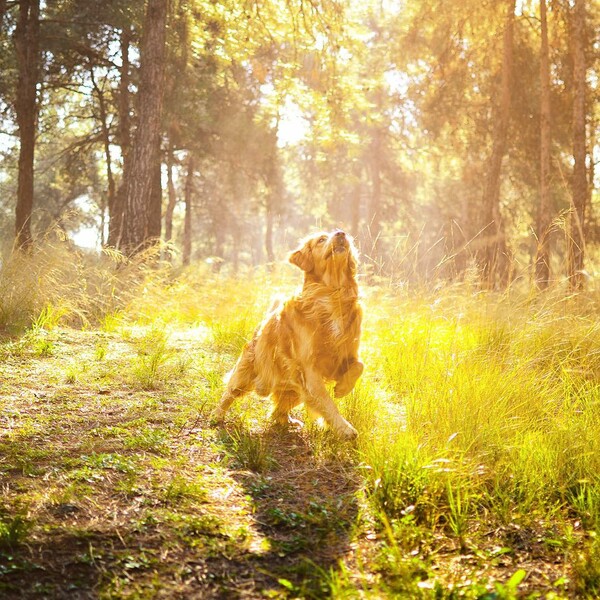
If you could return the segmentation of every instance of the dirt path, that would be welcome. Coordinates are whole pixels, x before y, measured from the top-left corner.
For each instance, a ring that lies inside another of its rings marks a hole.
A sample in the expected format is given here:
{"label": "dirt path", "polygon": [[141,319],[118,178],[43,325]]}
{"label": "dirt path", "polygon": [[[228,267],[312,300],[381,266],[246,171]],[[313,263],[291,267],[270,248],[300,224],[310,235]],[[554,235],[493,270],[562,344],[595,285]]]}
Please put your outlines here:
{"label": "dirt path", "polygon": [[[243,430],[217,431],[207,426],[206,407],[224,369],[199,339],[184,333],[171,339],[168,353],[157,359],[158,369],[152,374],[152,346],[144,336],[127,338],[113,334],[60,330],[22,341],[3,343],[0,365],[0,573],[0,595],[4,598],[95,598],[99,597],[240,598],[288,596],[311,570],[325,570],[353,552],[352,529],[358,514],[356,476],[341,458],[314,461],[314,451],[301,431],[262,430],[258,446]],[[315,589],[302,592],[321,596],[321,577],[315,577]]]}

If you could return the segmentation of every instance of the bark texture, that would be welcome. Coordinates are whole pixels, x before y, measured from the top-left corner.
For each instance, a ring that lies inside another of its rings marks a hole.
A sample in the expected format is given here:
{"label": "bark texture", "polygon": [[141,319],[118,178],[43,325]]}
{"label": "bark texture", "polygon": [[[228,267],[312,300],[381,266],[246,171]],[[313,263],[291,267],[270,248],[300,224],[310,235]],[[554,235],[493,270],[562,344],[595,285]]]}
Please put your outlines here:
{"label": "bark texture", "polygon": [[160,187],[160,139],[165,56],[166,25],[168,9],[168,0],[148,0],[140,56],[140,80],[138,96],[138,123],[131,152],[131,162],[129,170],[126,174],[125,189],[124,221],[120,244],[120,248],[129,255],[141,251],[160,236],[160,195],[157,191]]}
{"label": "bark texture", "polygon": [[572,11],[572,29],[571,33],[573,62],[573,151],[574,165],[572,181],[572,202],[568,242],[568,275],[571,288],[577,290],[583,288],[584,282],[584,271],[585,241],[584,228],[587,194],[586,149],[585,97],[586,83],[586,72],[584,47],[585,0],[575,0]]}
{"label": "bark texture", "polygon": [[37,87],[39,72],[39,0],[21,0],[14,39],[18,69],[18,77],[15,106],[20,142],[18,169],[17,199],[15,214],[15,244],[17,248],[25,248],[31,245],[31,218],[33,207],[34,183],[34,153],[38,107],[37,100]]}
{"label": "bark texture", "polygon": [[515,0],[505,1],[506,10],[505,27],[503,37],[503,52],[500,97],[500,102],[495,111],[492,150],[489,160],[486,179],[484,184],[482,226],[482,248],[478,255],[484,283],[491,287],[498,282],[504,283],[508,276],[508,253],[505,236],[505,231],[500,208],[500,194],[502,163],[506,153],[511,101],[511,91],[513,64],[513,37]]}
{"label": "bark texture", "polygon": [[537,240],[537,247],[535,267],[535,279],[539,288],[544,289],[548,287],[550,278],[550,265],[549,236],[551,220],[550,183],[551,140],[550,78],[548,36],[546,0],[540,0],[541,41],[540,60],[541,108],[540,133],[541,138],[540,147],[540,182],[539,191],[540,195],[538,209],[536,228]]}

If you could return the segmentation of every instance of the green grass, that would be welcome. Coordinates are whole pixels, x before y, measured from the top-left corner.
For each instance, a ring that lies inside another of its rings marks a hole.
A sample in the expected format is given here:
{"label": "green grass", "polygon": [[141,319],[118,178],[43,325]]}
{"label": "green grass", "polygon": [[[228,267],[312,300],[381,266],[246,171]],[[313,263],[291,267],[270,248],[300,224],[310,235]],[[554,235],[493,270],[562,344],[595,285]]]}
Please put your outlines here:
{"label": "green grass", "polygon": [[0,517],[0,550],[9,551],[15,550],[17,546],[24,543],[29,533],[31,526],[28,520],[23,515],[17,515],[13,517]]}
{"label": "green grass", "polygon": [[[177,274],[167,267],[96,265],[69,262],[62,247],[32,258],[38,271],[0,301],[6,335],[0,342],[0,477],[0,592],[28,597],[68,597],[64,579],[52,574],[72,571],[74,589],[109,599],[224,595],[283,598],[441,598],[596,598],[600,591],[600,332],[597,322],[598,292],[568,298],[558,288],[545,293],[481,293],[464,284],[419,291],[363,286],[365,314],[362,354],[367,369],[353,392],[337,404],[360,433],[356,443],[344,442],[297,409],[294,414],[307,424],[284,431],[268,424],[269,402],[251,395],[236,403],[224,429],[211,427],[208,416],[222,393],[223,378],[268,307],[277,282],[292,290],[288,272],[245,275],[242,284],[199,268]],[[8,261],[0,275],[5,290],[24,268]],[[89,274],[87,293],[70,289],[72,273]],[[105,295],[87,298],[92,289]],[[32,302],[19,302],[19,292]]]}

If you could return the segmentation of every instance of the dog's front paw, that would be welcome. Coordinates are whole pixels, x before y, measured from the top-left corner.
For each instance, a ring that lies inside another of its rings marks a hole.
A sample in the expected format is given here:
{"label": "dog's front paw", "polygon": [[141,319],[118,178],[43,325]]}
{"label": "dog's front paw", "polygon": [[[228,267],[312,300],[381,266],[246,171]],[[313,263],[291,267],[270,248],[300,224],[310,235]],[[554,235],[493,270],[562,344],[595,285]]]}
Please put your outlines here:
{"label": "dog's front paw", "polygon": [[336,428],[336,433],[341,437],[349,441],[354,440],[358,437],[358,431],[349,423],[346,421]]}

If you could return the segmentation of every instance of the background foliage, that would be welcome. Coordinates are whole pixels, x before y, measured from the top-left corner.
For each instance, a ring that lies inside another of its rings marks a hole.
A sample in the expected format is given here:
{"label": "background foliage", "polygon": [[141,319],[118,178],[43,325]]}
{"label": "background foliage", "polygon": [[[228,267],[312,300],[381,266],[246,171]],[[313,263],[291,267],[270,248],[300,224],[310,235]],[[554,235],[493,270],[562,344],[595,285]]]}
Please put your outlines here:
{"label": "background foliage", "polygon": [[[237,267],[278,258],[312,227],[343,226],[355,235],[374,270],[421,276],[461,274],[477,254],[487,224],[482,216],[484,189],[497,119],[502,69],[506,3],[419,1],[351,2],[347,0],[210,2],[173,0],[170,4],[161,148],[163,168],[163,235],[182,248],[184,201],[190,206],[192,256]],[[91,3],[80,0],[51,0],[40,7],[41,73],[38,88],[39,116],[35,164],[34,229],[38,234],[57,221],[70,236],[85,230],[85,243],[107,243],[110,185],[119,187],[122,177],[123,126],[136,128],[139,49],[144,20],[143,1]],[[507,251],[517,272],[527,272],[537,252],[536,212],[540,201],[540,37],[539,2],[520,2],[515,5],[510,117],[507,146],[501,174],[499,208],[507,234]],[[556,0],[548,4],[551,113],[550,234],[554,279],[564,275],[566,220],[571,207],[573,68],[571,39],[572,3]],[[14,39],[20,2],[2,2],[0,93],[2,162],[0,166],[0,233],[7,247],[12,243],[17,175],[18,139],[14,108],[17,68]],[[590,251],[598,240],[597,185],[594,176],[598,153],[598,5],[585,2],[586,108],[589,189],[585,228]],[[124,113],[122,106],[123,33],[130,35],[127,57],[131,64],[125,89],[133,97]]]}

